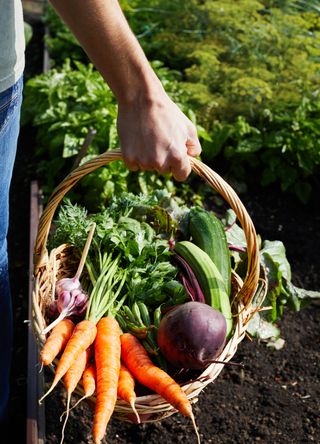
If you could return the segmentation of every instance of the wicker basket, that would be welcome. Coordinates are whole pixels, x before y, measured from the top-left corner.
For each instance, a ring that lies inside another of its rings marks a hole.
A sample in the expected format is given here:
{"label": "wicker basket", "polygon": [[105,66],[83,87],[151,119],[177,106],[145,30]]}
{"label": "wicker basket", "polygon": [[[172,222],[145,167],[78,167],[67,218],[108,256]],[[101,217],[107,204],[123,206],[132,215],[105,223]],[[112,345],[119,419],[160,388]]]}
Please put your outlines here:
{"label": "wicker basket", "polygon": [[[54,191],[40,219],[34,252],[34,279],[32,327],[40,349],[45,341],[45,337],[41,332],[46,325],[44,313],[46,308],[53,298],[53,288],[54,276],[58,279],[72,276],[76,265],[74,260],[72,264],[72,247],[66,244],[62,245],[48,253],[46,246],[52,219],[59,204],[67,192],[83,177],[96,169],[113,161],[122,159],[120,150],[114,150],[105,153],[87,162],[70,173],[58,186]],[[257,309],[257,305],[253,306],[253,298],[257,292],[260,272],[258,243],[254,226],[245,208],[232,188],[217,174],[199,160],[190,157],[191,169],[202,178],[221,195],[235,212],[246,236],[248,261],[246,277],[243,282],[234,272],[232,278],[232,289],[233,311],[235,322],[234,333],[225,346],[219,360],[225,362],[231,360],[245,335],[248,322]],[[136,408],[142,422],[149,422],[158,421],[172,414],[177,411],[159,395],[154,394],[139,396],[136,401]],[[205,386],[215,380],[223,368],[224,364],[214,363],[205,369],[200,376],[181,385],[191,401],[196,402],[198,396]],[[124,421],[137,422],[130,406],[122,400],[117,400],[113,416]],[[78,394],[83,395],[82,387],[79,383],[77,390]],[[95,403],[95,398],[91,397],[88,402]],[[54,370],[57,360],[50,366]],[[260,303],[264,300],[261,296]]]}

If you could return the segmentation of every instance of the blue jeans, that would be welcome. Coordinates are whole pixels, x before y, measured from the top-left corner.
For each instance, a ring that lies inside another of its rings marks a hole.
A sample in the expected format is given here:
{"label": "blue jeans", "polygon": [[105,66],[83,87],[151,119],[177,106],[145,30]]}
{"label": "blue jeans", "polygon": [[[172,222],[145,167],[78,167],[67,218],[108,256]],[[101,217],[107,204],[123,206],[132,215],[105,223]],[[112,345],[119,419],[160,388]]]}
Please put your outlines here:
{"label": "blue jeans", "polygon": [[9,191],[16,151],[20,122],[20,112],[22,99],[23,79],[21,78],[13,86],[0,93],[0,423],[4,418],[6,413],[9,397],[9,386],[13,332],[13,320],[8,270],[7,238],[9,217]]}

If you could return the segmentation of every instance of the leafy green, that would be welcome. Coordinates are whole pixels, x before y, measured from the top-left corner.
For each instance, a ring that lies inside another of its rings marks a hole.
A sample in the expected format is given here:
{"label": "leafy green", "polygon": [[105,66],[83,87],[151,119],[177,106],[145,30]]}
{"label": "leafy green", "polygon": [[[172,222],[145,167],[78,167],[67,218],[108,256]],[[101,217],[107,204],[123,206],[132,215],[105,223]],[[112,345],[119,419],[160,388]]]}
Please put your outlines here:
{"label": "leafy green", "polygon": [[158,306],[162,303],[173,304],[186,299],[186,294],[178,283],[174,284],[178,270],[170,261],[171,255],[169,244],[169,239],[172,234],[172,225],[157,223],[150,224],[146,221],[151,214],[155,216],[155,222],[161,208],[161,219],[166,212],[171,212],[170,220],[178,221],[172,217],[179,217],[177,210],[178,203],[165,191],[160,191],[149,196],[142,195],[136,196],[130,193],[125,193],[121,196],[114,198],[110,206],[98,213],[89,214],[85,208],[66,199],[59,212],[55,224],[55,231],[50,238],[50,249],[62,243],[70,243],[74,245],[81,251],[83,247],[92,222],[97,223],[89,255],[90,266],[95,270],[103,269],[104,258],[106,254],[111,255],[113,259],[118,258],[118,265],[121,269],[126,270],[126,278],[124,286],[128,299],[128,305],[137,300],[145,302],[147,306]]}
{"label": "leafy green", "polygon": [[[262,273],[266,278],[267,287],[266,296],[262,305],[263,310],[255,314],[249,325],[249,333],[263,339],[275,340],[279,338],[280,332],[275,323],[282,317],[285,306],[297,312],[314,298],[320,298],[320,292],[306,290],[295,286],[291,281],[292,277],[290,264],[286,256],[286,252],[284,244],[278,240],[273,241],[263,240],[259,253]],[[245,236],[241,227],[236,224],[234,211],[228,210],[225,220],[227,238],[230,248],[235,247],[235,251],[231,250],[231,254],[234,260],[234,268],[241,277],[245,278],[247,262]],[[254,299],[259,299],[258,291]]]}
{"label": "leafy green", "polygon": [[254,171],[254,180],[266,185],[273,183],[280,184],[282,191],[292,191],[305,203],[311,194],[313,181],[320,169],[319,131],[320,127],[319,88],[319,64],[320,58],[319,35],[320,25],[319,6],[316,1],[293,0],[284,1],[256,0],[226,0],[188,1],[148,0],[148,8],[142,0],[124,1],[129,21],[149,56],[156,57],[172,69],[181,71],[184,75],[181,85],[199,122],[208,134],[203,140],[203,158],[206,163],[216,165],[217,159],[224,160],[231,176],[250,183]]}
{"label": "leafy green", "polygon": [[24,22],[24,33],[26,45],[28,45],[28,44],[32,38],[33,34],[33,30],[31,25],[27,22]]}

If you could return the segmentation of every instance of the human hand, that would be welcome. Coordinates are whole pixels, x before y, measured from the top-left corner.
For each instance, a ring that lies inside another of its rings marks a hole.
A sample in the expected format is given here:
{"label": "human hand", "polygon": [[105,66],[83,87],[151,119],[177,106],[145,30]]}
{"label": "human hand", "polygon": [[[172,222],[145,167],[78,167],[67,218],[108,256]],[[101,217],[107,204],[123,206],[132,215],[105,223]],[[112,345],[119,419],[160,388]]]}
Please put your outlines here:
{"label": "human hand", "polygon": [[118,131],[124,162],[131,171],[156,171],[160,173],[172,173],[176,180],[183,181],[187,178],[191,171],[190,163],[188,156],[198,156],[201,152],[201,147],[198,138],[196,129],[194,125],[167,95],[163,89],[154,97],[147,97],[140,96],[129,104],[119,102],[118,121]]}

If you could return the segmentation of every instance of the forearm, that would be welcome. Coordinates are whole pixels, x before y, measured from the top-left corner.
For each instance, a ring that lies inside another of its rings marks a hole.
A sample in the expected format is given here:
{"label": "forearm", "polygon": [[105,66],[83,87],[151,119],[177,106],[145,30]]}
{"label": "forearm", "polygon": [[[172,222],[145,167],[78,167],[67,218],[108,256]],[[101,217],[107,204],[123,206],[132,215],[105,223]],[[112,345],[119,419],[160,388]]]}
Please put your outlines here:
{"label": "forearm", "polygon": [[134,35],[131,31],[117,0],[51,0],[51,3],[63,20],[74,34],[89,57],[106,81],[120,103],[130,103],[142,95],[151,97],[161,85]]}
{"label": "forearm", "polygon": [[150,65],[139,43],[130,29],[117,0],[50,0],[53,6],[76,37],[113,92],[118,102],[118,112],[117,125],[121,149],[125,163],[132,170],[155,170],[161,173],[171,172],[177,180],[185,180],[191,170],[188,154],[195,156],[200,154],[201,150],[195,127],[168,96]]}

